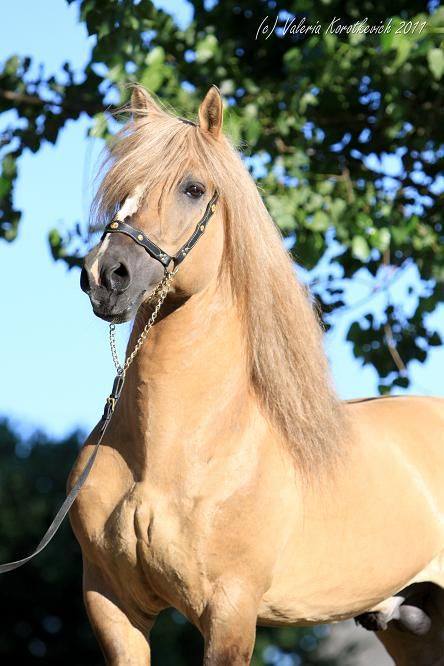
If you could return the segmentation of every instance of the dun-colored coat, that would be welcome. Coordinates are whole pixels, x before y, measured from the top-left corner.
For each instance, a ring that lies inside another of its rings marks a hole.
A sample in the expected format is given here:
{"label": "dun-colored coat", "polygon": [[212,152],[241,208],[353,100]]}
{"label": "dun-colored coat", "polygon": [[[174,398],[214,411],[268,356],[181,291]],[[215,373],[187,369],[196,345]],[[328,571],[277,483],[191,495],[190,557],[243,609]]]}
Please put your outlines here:
{"label": "dun-colored coat", "polygon": [[[444,529],[444,405],[441,399],[402,396],[341,404],[331,388],[317,319],[249,174],[221,131],[222,107],[218,89],[211,88],[199,110],[199,125],[186,124],[160,107],[140,88],[135,89],[132,102],[134,118],[112,147],[108,169],[95,202],[97,220],[107,220],[125,203],[125,218],[173,254],[193,228],[216,189],[221,197],[207,231],[179,269],[158,321],[128,372],[123,393],[89,479],[71,511],[71,522],[84,554],[84,603],[108,664],[137,666],[150,663],[149,632],[160,610],[175,606],[204,634],[206,666],[249,664],[254,644],[256,624],[293,626],[338,621],[372,610],[391,611],[394,595],[413,583],[436,583],[430,614],[433,627],[423,636],[408,635],[391,626],[378,634],[398,664],[432,665],[444,663],[442,602]],[[108,237],[91,252],[84,265],[95,313],[118,322],[137,314],[129,345],[131,350],[151,311],[144,298],[161,276],[155,261],[127,237]],[[95,430],[82,450],[71,476],[72,485],[90,453],[97,435]]]}

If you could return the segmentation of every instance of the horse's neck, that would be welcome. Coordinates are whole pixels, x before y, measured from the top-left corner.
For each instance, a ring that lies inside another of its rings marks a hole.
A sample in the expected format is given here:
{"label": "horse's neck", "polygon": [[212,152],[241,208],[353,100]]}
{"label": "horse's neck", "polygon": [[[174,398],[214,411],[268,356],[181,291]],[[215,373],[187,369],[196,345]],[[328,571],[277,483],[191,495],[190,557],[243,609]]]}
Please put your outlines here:
{"label": "horse's neck", "polygon": [[[166,316],[154,326],[129,371],[122,400],[120,421],[125,429],[131,457],[137,468],[137,475],[144,476],[147,466],[152,474],[164,473],[171,465],[180,466],[180,461],[195,455],[198,447],[199,456],[205,457],[214,437],[214,422],[236,401],[240,405],[247,400],[248,384],[245,356],[245,342],[241,326],[229,290],[214,282],[203,291],[191,297],[181,306]],[[143,324],[142,319],[135,325],[129,345],[132,349]]]}

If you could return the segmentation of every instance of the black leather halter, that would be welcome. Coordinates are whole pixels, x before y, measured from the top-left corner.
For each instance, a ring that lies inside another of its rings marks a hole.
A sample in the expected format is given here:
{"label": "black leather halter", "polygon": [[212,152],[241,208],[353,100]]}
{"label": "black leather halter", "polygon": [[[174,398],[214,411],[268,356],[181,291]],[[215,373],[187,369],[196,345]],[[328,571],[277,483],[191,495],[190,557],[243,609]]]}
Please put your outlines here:
{"label": "black leather halter", "polygon": [[163,250],[146,236],[146,234],[127,223],[115,219],[108,224],[105,228],[101,240],[109,233],[122,233],[127,235],[138,244],[144,248],[150,255],[161,263],[166,271],[172,261],[175,269],[185,258],[203,234],[209,221],[215,210],[219,194],[216,191],[208,203],[204,213],[193,232],[187,241],[179,250],[176,254],[171,256]]}

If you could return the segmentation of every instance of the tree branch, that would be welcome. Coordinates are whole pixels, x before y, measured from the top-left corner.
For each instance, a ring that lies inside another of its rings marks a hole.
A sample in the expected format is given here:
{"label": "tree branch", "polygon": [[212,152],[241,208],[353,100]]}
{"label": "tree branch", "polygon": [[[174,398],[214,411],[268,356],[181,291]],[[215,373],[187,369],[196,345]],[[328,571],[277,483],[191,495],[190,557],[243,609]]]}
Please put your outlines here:
{"label": "tree branch", "polygon": [[47,104],[61,107],[60,103],[43,100],[39,96],[16,92],[8,90],[0,90],[0,97],[4,99],[18,103],[22,103],[42,106]]}
{"label": "tree branch", "polygon": [[402,376],[408,375],[407,368],[400,355],[396,347],[394,339],[393,331],[389,323],[384,324],[384,330],[385,338],[389,352],[398,370]]}
{"label": "tree branch", "polygon": [[107,111],[111,114],[113,111],[113,107],[107,107],[106,109],[101,105],[81,104],[67,104],[63,102],[59,102],[54,100],[50,100],[44,99],[37,95],[32,95],[25,93],[21,93],[9,90],[0,90],[0,98],[2,98],[20,105],[21,104],[29,104],[35,106],[55,106],[67,112],[75,113],[76,114],[82,111],[94,116],[97,113]]}

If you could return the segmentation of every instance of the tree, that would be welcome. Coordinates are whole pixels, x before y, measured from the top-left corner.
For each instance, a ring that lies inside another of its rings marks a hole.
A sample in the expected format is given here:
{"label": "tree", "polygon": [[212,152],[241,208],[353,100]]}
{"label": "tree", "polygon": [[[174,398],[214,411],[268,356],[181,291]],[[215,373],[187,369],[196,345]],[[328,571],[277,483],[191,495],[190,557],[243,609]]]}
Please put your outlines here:
{"label": "tree", "polygon": [[[0,658],[22,664],[43,663],[48,666],[61,664],[87,664],[91,666],[100,666],[103,662],[98,645],[93,635],[82,603],[81,552],[67,521],[48,548],[32,562],[17,571],[0,576],[0,587],[3,609],[0,636]],[[51,440],[41,433],[35,433],[31,439],[22,438],[5,420],[0,422],[0,562],[10,561],[31,552],[40,539],[64,497],[66,480],[83,438],[80,433],[75,433],[60,442]],[[153,666],[194,666],[201,661],[203,653],[202,640],[197,630],[176,611],[169,610],[161,614],[152,633]],[[325,633],[318,629],[259,629],[253,664],[274,663],[284,654],[294,657],[293,663],[303,663],[307,666],[335,666],[345,662],[320,657],[318,648]]]}
{"label": "tree", "polygon": [[[103,662],[82,606],[81,559],[80,549],[66,522],[50,547],[31,563],[16,571],[0,576],[2,607],[2,625],[0,635],[0,654],[3,659],[25,664],[38,663],[52,664],[69,663],[82,663],[98,666]],[[79,444],[80,434],[76,433],[59,443],[50,440],[38,432],[29,440],[21,437],[4,421],[0,421],[0,562],[11,561],[31,552],[50,523],[56,508],[64,499],[67,475],[75,459]]]}
{"label": "tree", "polygon": [[[263,190],[265,202],[291,245],[291,252],[304,267],[312,270],[324,258],[325,269],[312,286],[321,304],[326,325],[334,324],[338,312],[343,310],[347,285],[358,278],[367,281],[368,312],[350,325],[347,338],[353,344],[354,356],[375,367],[381,379],[380,391],[409,384],[409,363],[415,359],[423,363],[431,346],[442,344],[439,332],[431,328],[427,316],[444,299],[443,186],[440,176],[444,134],[443,45],[444,9],[415,0],[387,3],[380,0],[333,2],[267,0],[238,2],[234,0],[192,0],[193,18],[185,28],[148,0],[70,0],[78,5],[80,18],[96,43],[80,81],[67,63],[53,76],[30,76],[30,59],[14,54],[4,63],[0,75],[0,113],[15,108],[18,115],[1,134],[2,153],[0,236],[11,242],[19,230],[20,212],[14,206],[13,189],[20,157],[24,150],[38,151],[44,141],[54,143],[66,122],[87,113],[91,120],[90,135],[108,138],[111,104],[119,105],[128,99],[127,82],[138,81],[183,113],[193,115],[209,83],[218,83],[227,103],[227,126],[233,138],[245,148],[248,163]],[[54,257],[76,266],[82,251],[76,230],[66,238],[54,229],[49,239]],[[414,264],[420,277],[412,288],[413,310],[409,311],[391,292],[391,283]],[[383,292],[386,296],[386,308],[379,316],[372,311],[371,296]],[[388,177],[386,156],[392,156],[392,170]]]}

